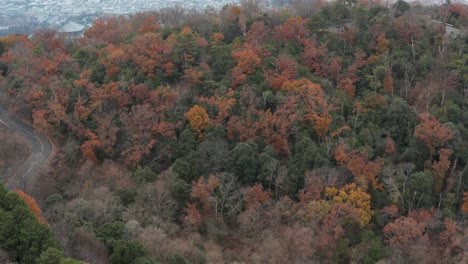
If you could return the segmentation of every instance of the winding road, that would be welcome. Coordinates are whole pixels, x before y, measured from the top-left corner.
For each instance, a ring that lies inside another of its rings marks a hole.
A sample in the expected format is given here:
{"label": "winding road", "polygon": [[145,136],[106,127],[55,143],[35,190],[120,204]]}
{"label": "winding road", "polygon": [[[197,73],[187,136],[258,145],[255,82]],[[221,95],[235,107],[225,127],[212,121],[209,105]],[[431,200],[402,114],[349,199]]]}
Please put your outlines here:
{"label": "winding road", "polygon": [[24,122],[8,112],[6,108],[0,105],[0,126],[6,126],[15,131],[25,139],[30,149],[30,153],[29,155],[22,165],[15,169],[9,168],[5,174],[7,175],[0,175],[0,179],[7,181],[2,183],[10,190],[16,188],[24,190],[27,188],[31,188],[37,179],[35,177],[41,169],[49,160],[52,156],[53,150],[53,146],[47,137],[36,132],[34,127]]}

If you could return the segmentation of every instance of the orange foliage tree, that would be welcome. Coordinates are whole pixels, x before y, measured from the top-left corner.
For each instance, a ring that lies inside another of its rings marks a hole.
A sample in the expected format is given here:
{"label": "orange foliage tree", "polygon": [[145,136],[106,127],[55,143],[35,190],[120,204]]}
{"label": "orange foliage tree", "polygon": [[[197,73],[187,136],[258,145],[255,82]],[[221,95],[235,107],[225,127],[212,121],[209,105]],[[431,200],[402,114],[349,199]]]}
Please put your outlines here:
{"label": "orange foliage tree", "polygon": [[304,121],[311,122],[314,129],[322,139],[328,131],[332,120],[331,116],[329,112],[329,107],[326,98],[322,89],[320,85],[313,83],[307,79],[303,78],[299,80],[289,81],[284,82],[283,85],[282,90],[292,93],[296,95],[301,99],[304,106]]}
{"label": "orange foliage tree", "polygon": [[463,203],[461,209],[463,212],[468,213],[468,192],[464,192],[463,195]]}
{"label": "orange foliage tree", "polygon": [[236,49],[231,52],[231,56],[233,57],[237,64],[231,71],[232,77],[232,86],[238,86],[245,83],[248,75],[254,74],[259,66],[261,65],[263,58],[267,57],[271,53],[264,50],[260,47],[246,42],[241,45],[237,45]]}
{"label": "orange foliage tree", "polygon": [[25,202],[27,206],[33,215],[35,216],[39,223],[43,224],[47,224],[42,216],[42,212],[38,205],[37,204],[34,198],[28,195],[21,190],[17,189],[15,189],[12,191],[19,195],[21,199]]}

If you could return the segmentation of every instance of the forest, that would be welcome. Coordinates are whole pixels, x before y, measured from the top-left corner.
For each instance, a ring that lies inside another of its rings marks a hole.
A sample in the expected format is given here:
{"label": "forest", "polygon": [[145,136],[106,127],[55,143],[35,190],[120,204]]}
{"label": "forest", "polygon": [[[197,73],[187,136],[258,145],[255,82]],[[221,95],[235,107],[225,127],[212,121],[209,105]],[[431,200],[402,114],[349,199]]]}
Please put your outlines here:
{"label": "forest", "polygon": [[[468,6],[457,3],[434,5],[406,2],[339,0],[331,2],[316,0],[297,0],[283,8],[268,8],[263,0],[243,0],[240,5],[227,5],[221,10],[185,10],[179,6],[133,15],[98,18],[81,38],[71,38],[51,30],[39,30],[33,36],[15,35],[0,38],[0,92],[2,104],[35,126],[37,131],[51,138],[55,145],[55,155],[36,181],[28,189],[8,191],[0,187],[0,262],[73,264],[78,263],[142,264],[265,263],[468,263]],[[0,171],[14,161],[5,149],[8,145],[22,153],[21,138],[9,136],[1,130]]]}

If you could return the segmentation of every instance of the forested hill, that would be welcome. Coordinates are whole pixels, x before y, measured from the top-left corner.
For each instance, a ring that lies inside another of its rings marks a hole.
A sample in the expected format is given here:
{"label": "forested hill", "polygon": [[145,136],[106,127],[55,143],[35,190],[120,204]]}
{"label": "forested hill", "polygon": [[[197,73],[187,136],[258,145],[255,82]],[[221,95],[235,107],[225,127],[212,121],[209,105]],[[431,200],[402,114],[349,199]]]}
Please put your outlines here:
{"label": "forested hill", "polygon": [[25,35],[0,38],[0,89],[6,94],[10,109],[30,120],[39,129],[54,139],[58,149],[55,160],[31,192],[44,210],[43,217],[55,234],[66,256],[92,263],[373,263],[381,260],[385,263],[468,263],[468,36],[468,6],[460,4],[425,6],[400,1],[388,7],[363,1],[338,1],[326,4],[311,0],[306,5],[266,11],[254,1],[244,1],[242,6],[227,6],[220,11],[185,11],[178,8],[97,20],[81,39],[71,39],[48,30],[39,31],[29,40]]}

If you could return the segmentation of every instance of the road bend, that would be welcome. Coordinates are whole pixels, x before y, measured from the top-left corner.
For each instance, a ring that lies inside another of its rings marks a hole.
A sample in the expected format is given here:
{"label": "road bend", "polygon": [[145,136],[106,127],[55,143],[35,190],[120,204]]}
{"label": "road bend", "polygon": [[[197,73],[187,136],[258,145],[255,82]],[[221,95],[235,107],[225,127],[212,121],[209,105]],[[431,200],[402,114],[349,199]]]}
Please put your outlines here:
{"label": "road bend", "polygon": [[0,173],[0,178],[7,189],[12,189],[16,188],[24,190],[28,188],[32,188],[37,180],[36,176],[37,176],[39,172],[48,161],[52,154],[53,148],[47,137],[39,133],[30,125],[17,118],[13,115],[4,107],[0,104],[0,126],[6,126],[19,134],[25,139],[31,150],[29,155],[23,164],[15,168],[9,168],[2,176]]}

